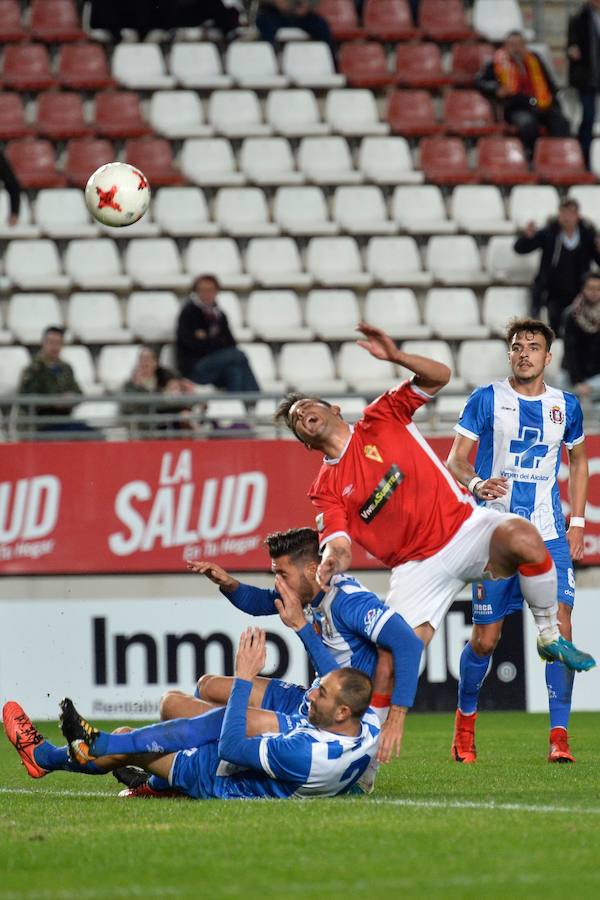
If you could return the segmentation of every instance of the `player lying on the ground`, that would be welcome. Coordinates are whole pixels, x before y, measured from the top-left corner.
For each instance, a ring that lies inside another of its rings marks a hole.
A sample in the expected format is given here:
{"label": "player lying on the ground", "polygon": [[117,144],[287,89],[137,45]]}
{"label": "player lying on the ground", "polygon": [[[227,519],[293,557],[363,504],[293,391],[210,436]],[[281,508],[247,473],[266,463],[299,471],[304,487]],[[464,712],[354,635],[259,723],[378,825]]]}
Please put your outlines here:
{"label": "player lying on the ground", "polygon": [[[495,510],[513,512],[535,523],[555,564],[558,578],[558,626],[564,638],[571,641],[571,616],[574,600],[575,577],[571,558],[582,559],[588,475],[581,407],[576,395],[545,385],[544,373],[552,358],[553,331],[541,321],[530,319],[509,321],[506,336],[511,377],[476,389],[470,397],[455,429],[457,435],[446,464],[460,483],[469,486],[477,501]],[[501,634],[504,617],[522,608],[524,592],[516,575],[509,579],[473,585],[473,633],[461,656],[459,691],[452,751],[455,760],[468,763],[476,760],[475,729],[479,692]],[[550,714],[550,762],[574,762],[567,735],[574,675],[562,662],[551,659],[545,662]],[[569,454],[570,528],[566,531],[557,478],[563,443]],[[478,448],[474,466],[468,459],[476,443]]]}
{"label": "player lying on the ground", "polygon": [[[307,448],[325,454],[323,465],[308,494],[316,508],[323,558],[316,574],[321,585],[328,585],[333,575],[351,567],[353,539],[393,571],[387,601],[428,644],[457,594],[466,583],[518,575],[521,591],[532,612],[538,631],[538,646],[544,658],[562,661],[570,670],[586,670],[596,664],[590,654],[583,653],[559,633],[556,567],[536,527],[521,517],[476,506],[470,494],[459,485],[437,457],[412,420],[413,413],[449,382],[450,370],[440,362],[401,351],[385,332],[361,322],[358,327],[365,339],[357,342],[374,356],[414,371],[414,378],[383,394],[366,408],[363,417],[353,428],[342,419],[339,407],[317,398],[292,393],[280,404],[277,415]],[[389,691],[390,673],[384,671],[380,661],[373,688],[378,694]]]}
{"label": "player lying on the ground", "polygon": [[[311,692],[308,720],[296,716],[285,733],[279,733],[279,722],[276,714],[270,713],[272,727],[259,736],[247,736],[248,703],[254,677],[264,667],[266,656],[265,631],[250,628],[241,635],[235,666],[236,680],[225,710],[218,709],[192,719],[175,720],[141,728],[122,734],[110,734],[97,729],[79,715],[69,698],[61,702],[61,727],[72,756],[81,767],[93,762],[98,769],[108,771],[115,765],[115,755],[169,782],[173,789],[195,799],[275,798],[333,796],[348,793],[375,755],[379,732],[378,720],[369,707],[372,689],[371,681],[365,674],[349,667],[332,671]],[[22,738],[26,716],[22,714],[6,717],[7,734],[28,767],[36,747],[24,748]],[[30,740],[33,727],[29,721],[28,735]],[[36,746],[44,746],[41,734]]]}

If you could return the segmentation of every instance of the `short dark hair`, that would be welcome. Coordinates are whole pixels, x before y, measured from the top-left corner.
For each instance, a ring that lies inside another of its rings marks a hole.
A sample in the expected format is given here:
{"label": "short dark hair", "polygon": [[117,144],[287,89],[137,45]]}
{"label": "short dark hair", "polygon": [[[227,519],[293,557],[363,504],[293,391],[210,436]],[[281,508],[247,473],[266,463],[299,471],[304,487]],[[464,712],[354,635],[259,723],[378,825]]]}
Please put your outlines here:
{"label": "short dark hair", "polygon": [[316,562],[320,561],[319,550],[319,538],[317,530],[307,527],[301,527],[272,533],[267,536],[265,542],[272,560],[284,556],[289,556],[294,563],[299,561]]}
{"label": "short dark hair", "polygon": [[580,205],[576,198],[570,196],[566,196],[560,200],[559,205],[559,209],[568,208],[574,208],[579,212]]}
{"label": "short dark hair", "polygon": [[509,321],[505,335],[506,343],[510,346],[515,335],[522,332],[538,333],[542,334],[546,342],[547,351],[550,351],[553,342],[556,336],[553,330],[542,321],[532,318],[514,318]]}
{"label": "short dark hair", "polygon": [[63,338],[65,333],[65,328],[61,326],[55,325],[50,325],[45,328],[42,334],[42,339],[45,339],[47,335],[54,333],[60,334]]}
{"label": "short dark hair", "polygon": [[518,37],[524,39],[524,35],[523,34],[520,30],[516,29],[513,29],[507,33],[505,37],[505,41],[512,37]]}
{"label": "short dark hair", "polygon": [[590,270],[586,272],[582,279],[582,286],[584,286],[588,281],[593,279],[600,280],[600,270]]}
{"label": "short dark hair", "polygon": [[353,667],[344,667],[337,670],[339,689],[338,700],[349,707],[353,718],[360,719],[369,707],[372,695],[372,681],[364,672]]}
{"label": "short dark hair", "polygon": [[301,400],[308,399],[322,404],[330,408],[333,405],[327,401],[317,397],[308,397],[304,394],[299,392],[289,392],[278,405],[274,415],[274,421],[278,424],[282,422],[290,429],[297,439],[304,443],[293,427],[289,418],[289,414],[291,409],[295,403]]}
{"label": "short dark hair", "polygon": [[203,280],[207,280],[213,283],[213,284],[217,290],[220,290],[220,283],[218,279],[214,274],[207,273],[205,274],[201,274],[196,277],[194,281],[195,286],[199,281]]}

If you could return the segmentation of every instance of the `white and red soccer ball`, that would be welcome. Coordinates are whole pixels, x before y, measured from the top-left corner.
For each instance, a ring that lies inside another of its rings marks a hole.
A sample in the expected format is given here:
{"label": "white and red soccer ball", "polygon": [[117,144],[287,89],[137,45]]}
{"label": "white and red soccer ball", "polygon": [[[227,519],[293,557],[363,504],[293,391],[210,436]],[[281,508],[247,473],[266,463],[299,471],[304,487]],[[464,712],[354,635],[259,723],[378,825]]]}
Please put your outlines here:
{"label": "white and red soccer ball", "polygon": [[143,173],[133,166],[118,161],[101,166],[90,176],[85,189],[86,204],[92,216],[105,225],[116,227],[120,227],[132,224],[140,219],[148,208],[150,201],[150,191],[149,184]]}

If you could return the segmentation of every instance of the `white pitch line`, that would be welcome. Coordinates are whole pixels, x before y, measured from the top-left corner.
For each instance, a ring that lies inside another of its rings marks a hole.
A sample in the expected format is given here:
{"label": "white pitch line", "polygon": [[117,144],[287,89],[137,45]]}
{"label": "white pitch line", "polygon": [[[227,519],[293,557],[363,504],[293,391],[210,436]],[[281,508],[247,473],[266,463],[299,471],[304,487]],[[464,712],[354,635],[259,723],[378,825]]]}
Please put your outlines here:
{"label": "white pitch line", "polygon": [[119,795],[100,792],[67,790],[48,790],[41,788],[37,789],[31,788],[7,787],[0,787],[0,794],[27,795],[31,795],[42,796],[46,798],[51,797],[95,798],[101,798],[114,799]]}

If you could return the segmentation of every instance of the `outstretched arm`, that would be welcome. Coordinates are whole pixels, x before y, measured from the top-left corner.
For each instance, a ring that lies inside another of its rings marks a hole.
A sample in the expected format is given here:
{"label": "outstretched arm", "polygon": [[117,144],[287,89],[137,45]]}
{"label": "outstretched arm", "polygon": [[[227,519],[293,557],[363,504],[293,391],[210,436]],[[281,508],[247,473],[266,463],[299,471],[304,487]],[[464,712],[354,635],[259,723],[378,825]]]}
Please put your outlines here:
{"label": "outstretched arm", "polygon": [[253,616],[274,615],[277,611],[274,604],[274,600],[277,595],[274,591],[242,583],[228,574],[224,569],[213,562],[201,561],[187,561],[187,570],[207,576],[220,590],[231,603],[243,612]]}
{"label": "outstretched arm", "polygon": [[415,373],[414,384],[432,396],[444,387],[451,378],[451,370],[444,364],[420,355],[406,353],[397,348],[395,341],[383,331],[361,320],[356,329],[364,335],[365,339],[357,341],[358,345],[369,351],[376,358],[389,361],[393,363],[404,367]]}
{"label": "outstretched arm", "polygon": [[263,771],[260,760],[260,737],[247,738],[246,734],[248,706],[252,685],[252,680],[264,667],[266,659],[266,633],[261,629],[249,628],[241,635],[236,659],[234,683],[226,709],[218,746],[219,757],[234,764]]}

